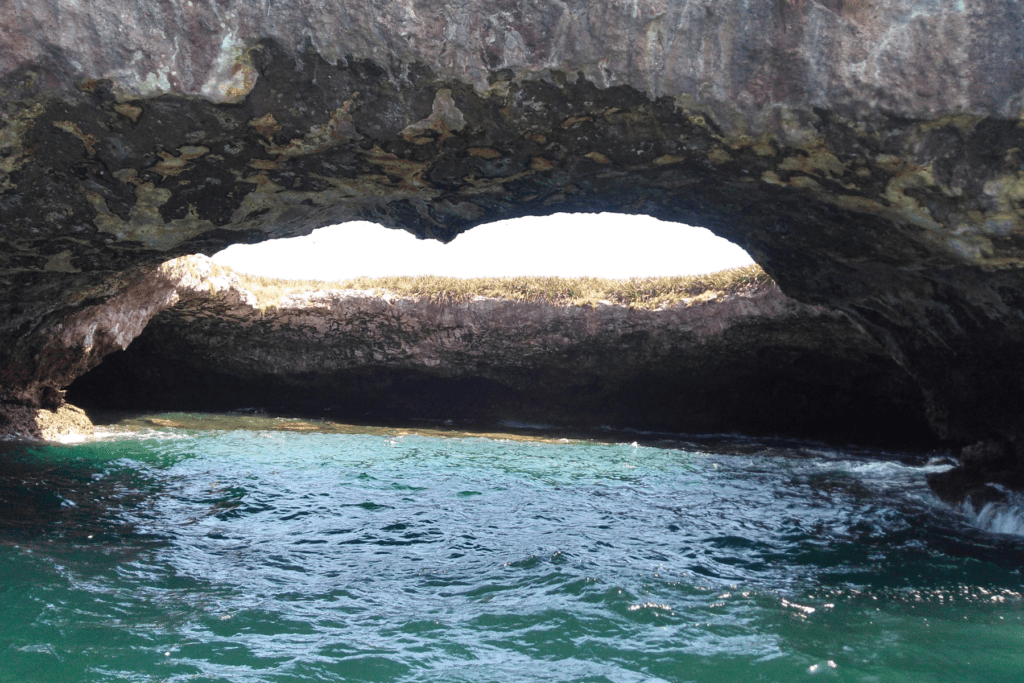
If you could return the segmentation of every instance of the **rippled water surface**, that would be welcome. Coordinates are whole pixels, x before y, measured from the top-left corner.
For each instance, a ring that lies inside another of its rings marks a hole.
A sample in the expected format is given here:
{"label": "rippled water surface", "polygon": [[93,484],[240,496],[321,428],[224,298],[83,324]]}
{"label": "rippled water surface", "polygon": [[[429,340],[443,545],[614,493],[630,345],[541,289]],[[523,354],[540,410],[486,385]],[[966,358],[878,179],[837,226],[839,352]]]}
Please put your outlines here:
{"label": "rippled water surface", "polygon": [[122,424],[95,441],[57,448],[3,443],[0,460],[0,682],[153,681],[793,681],[808,678],[842,681],[1024,681],[1023,538],[980,530],[931,496],[923,477],[943,466],[918,457],[739,440],[607,443],[339,428],[271,418],[173,415]]}

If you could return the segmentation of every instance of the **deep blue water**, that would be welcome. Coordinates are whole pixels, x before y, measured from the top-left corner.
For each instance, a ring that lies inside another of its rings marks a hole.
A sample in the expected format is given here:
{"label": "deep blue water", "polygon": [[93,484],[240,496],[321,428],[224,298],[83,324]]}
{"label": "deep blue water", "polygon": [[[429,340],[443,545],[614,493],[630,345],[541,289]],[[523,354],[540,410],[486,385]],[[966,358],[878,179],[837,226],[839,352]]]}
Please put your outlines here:
{"label": "deep blue water", "polygon": [[1024,680],[1024,537],[978,529],[978,520],[942,505],[926,488],[924,475],[947,466],[928,457],[732,439],[653,440],[616,443],[335,427],[279,419],[229,416],[167,415],[121,423],[96,440],[61,447],[4,443],[0,459],[0,683],[30,681],[474,681],[794,681],[808,679],[895,682]]}

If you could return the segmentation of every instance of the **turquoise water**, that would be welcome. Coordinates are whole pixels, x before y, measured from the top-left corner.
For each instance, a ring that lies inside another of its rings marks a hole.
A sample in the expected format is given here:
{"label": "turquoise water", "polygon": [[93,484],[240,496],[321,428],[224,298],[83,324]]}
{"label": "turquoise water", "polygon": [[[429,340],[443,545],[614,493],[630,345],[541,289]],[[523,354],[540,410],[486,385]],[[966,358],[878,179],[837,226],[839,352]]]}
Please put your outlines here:
{"label": "turquoise water", "polygon": [[50,447],[3,444],[0,460],[0,682],[153,681],[609,681],[1011,681],[1024,679],[1024,538],[980,530],[965,516],[940,504],[923,484],[926,473],[949,466],[915,456],[734,439],[614,443],[335,427],[269,418],[168,415],[122,423],[92,442]]}

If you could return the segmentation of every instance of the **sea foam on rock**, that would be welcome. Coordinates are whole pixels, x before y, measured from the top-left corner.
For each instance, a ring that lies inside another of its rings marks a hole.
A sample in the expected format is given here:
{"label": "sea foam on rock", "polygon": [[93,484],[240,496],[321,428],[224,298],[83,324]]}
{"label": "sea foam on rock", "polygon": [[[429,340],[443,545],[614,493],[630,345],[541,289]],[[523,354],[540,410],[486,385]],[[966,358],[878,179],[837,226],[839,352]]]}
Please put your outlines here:
{"label": "sea foam on rock", "polygon": [[1024,497],[1019,492],[1009,490],[1002,486],[989,484],[984,491],[976,491],[963,499],[957,507],[974,526],[994,533],[1024,536]]}

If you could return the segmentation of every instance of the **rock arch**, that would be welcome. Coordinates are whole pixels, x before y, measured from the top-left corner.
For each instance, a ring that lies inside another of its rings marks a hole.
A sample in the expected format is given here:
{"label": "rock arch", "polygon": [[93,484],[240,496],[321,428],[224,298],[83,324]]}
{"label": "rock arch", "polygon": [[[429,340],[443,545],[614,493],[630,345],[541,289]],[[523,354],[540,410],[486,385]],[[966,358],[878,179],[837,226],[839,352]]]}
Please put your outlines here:
{"label": "rock arch", "polygon": [[59,388],[129,337],[131,324],[90,307],[116,298],[158,263],[184,253],[211,253],[230,243],[299,234],[327,224],[360,217],[442,241],[487,220],[560,211],[630,211],[707,227],[747,249],[792,298],[844,310],[910,372],[928,397],[931,423],[940,435],[960,444],[990,440],[1007,456],[1021,452],[1024,396],[1024,289],[1022,261],[1024,9],[1011,0],[655,0],[584,2],[573,0],[411,0],[405,3],[197,0],[71,3],[52,0],[0,11],[0,221],[0,390],[5,401],[39,404],[59,402]]}

